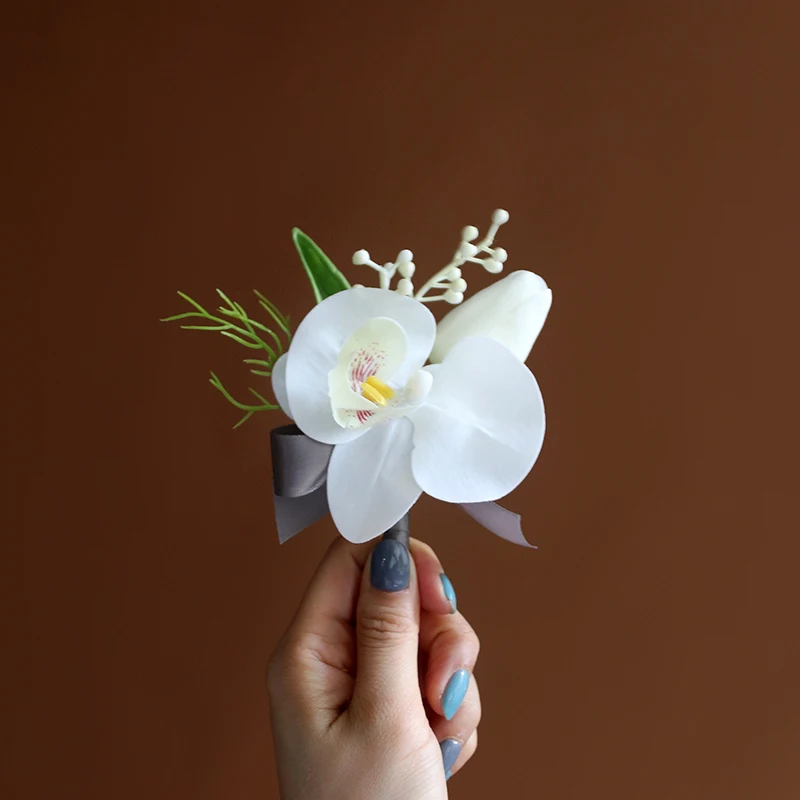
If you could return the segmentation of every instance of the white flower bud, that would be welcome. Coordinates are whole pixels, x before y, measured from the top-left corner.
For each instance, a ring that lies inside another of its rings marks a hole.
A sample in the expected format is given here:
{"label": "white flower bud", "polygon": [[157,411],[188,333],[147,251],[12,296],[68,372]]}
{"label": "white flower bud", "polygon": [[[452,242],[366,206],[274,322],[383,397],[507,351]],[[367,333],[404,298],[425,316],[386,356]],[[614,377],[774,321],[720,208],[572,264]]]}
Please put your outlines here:
{"label": "white flower bud", "polygon": [[477,254],[478,250],[476,246],[468,242],[462,242],[459,248],[459,252],[462,257],[467,258],[473,257]]}
{"label": "white flower bud", "polygon": [[464,299],[464,294],[461,292],[451,290],[447,290],[443,296],[445,301],[451,304],[456,305],[460,304]]}
{"label": "white flower bud", "polygon": [[410,279],[414,275],[415,271],[415,264],[411,261],[407,262],[398,264],[398,271],[402,277]]}
{"label": "white flower bud", "polygon": [[444,277],[448,280],[455,280],[461,277],[462,273],[461,269],[457,267],[450,267],[446,273]]}
{"label": "white flower bud", "polygon": [[395,263],[399,265],[411,262],[413,261],[413,252],[407,249],[404,249],[398,254]]}
{"label": "white flower bud", "polygon": [[496,209],[492,215],[492,222],[497,225],[501,225],[506,223],[509,219],[509,214],[506,210],[502,209]]}
{"label": "white flower bud", "polygon": [[467,282],[463,278],[459,278],[454,281],[452,281],[449,288],[453,291],[463,293],[467,288]]}
{"label": "white flower bud", "polygon": [[508,259],[508,255],[507,251],[503,248],[498,247],[494,249],[493,254],[494,260],[504,264]]}
{"label": "white flower bud", "polygon": [[526,359],[545,321],[552,302],[552,293],[542,278],[529,271],[514,271],[471,297],[458,307],[450,311],[438,324],[436,340],[430,359],[431,363],[440,363],[456,343],[469,336],[487,336],[498,341],[509,349],[522,361]]}
{"label": "white flower bud", "polygon": [[412,282],[406,278],[402,278],[397,285],[397,292],[404,296],[409,296],[413,294],[414,288]]}
{"label": "white flower bud", "polygon": [[486,271],[492,274],[496,274],[500,273],[503,269],[503,264],[495,260],[491,259],[487,259],[482,262],[484,267]]}
{"label": "white flower bud", "polygon": [[364,249],[362,249],[355,252],[352,257],[352,263],[355,265],[363,265],[367,263],[370,259],[370,255],[368,251]]}
{"label": "white flower bud", "polygon": [[475,239],[479,234],[479,230],[474,226],[470,225],[463,228],[462,233],[462,241],[469,242]]}

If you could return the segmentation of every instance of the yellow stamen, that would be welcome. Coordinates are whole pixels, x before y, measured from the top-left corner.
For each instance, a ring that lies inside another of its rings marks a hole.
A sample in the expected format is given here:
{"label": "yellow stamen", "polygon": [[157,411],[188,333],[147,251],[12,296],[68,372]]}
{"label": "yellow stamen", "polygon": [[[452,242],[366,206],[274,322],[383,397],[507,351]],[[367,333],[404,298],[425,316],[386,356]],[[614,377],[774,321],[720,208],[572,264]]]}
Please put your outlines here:
{"label": "yellow stamen", "polygon": [[391,399],[394,395],[393,389],[375,376],[370,376],[365,383],[372,387],[382,394],[385,399]]}
{"label": "yellow stamen", "polygon": [[386,406],[386,398],[377,389],[365,382],[362,385],[362,396],[375,404],[382,406]]}

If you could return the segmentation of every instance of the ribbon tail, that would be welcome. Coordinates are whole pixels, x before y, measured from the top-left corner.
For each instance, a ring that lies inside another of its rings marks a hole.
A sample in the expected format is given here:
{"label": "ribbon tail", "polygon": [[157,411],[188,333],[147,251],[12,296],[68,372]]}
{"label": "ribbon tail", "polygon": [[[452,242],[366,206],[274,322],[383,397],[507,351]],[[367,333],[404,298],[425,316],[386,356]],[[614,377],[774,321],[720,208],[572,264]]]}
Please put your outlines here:
{"label": "ribbon tail", "polygon": [[310,439],[295,425],[287,425],[272,430],[270,435],[272,455],[274,502],[276,524],[279,540],[282,544],[329,513],[327,497],[327,476],[328,464],[333,447]]}
{"label": "ribbon tail", "polygon": [[320,487],[306,495],[298,497],[288,497],[274,494],[274,503],[277,531],[280,543],[284,543],[329,513],[327,497],[327,484],[323,483]]}
{"label": "ribbon tail", "polygon": [[481,502],[479,503],[459,503],[460,507],[471,517],[489,531],[501,538],[518,545],[533,549],[538,549],[527,541],[522,531],[521,516],[493,502]]}

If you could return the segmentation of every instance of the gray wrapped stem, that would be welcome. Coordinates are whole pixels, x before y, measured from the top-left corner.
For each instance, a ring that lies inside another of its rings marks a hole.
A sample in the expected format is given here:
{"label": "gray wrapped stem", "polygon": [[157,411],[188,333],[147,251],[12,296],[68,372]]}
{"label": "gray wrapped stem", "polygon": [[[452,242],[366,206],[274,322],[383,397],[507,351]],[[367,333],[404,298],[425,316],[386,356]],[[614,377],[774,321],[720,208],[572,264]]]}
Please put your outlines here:
{"label": "gray wrapped stem", "polygon": [[410,531],[410,513],[408,512],[382,535],[384,540],[392,539],[402,543],[408,549],[409,545]]}

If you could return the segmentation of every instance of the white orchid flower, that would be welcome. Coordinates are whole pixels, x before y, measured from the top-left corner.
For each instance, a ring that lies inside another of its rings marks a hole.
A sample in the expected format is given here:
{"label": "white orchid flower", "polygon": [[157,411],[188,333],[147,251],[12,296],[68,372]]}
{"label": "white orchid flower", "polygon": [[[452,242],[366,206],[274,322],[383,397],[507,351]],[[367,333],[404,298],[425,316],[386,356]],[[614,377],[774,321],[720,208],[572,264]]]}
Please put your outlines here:
{"label": "white orchid flower", "polygon": [[527,358],[544,324],[552,303],[552,292],[541,277],[529,271],[514,271],[503,279],[482,290],[449,312],[438,325],[436,340],[430,359],[432,363],[440,363],[461,340],[469,336],[487,336],[503,344],[524,362]]}
{"label": "white orchid flower", "polygon": [[546,427],[542,396],[534,376],[509,348],[488,336],[465,337],[452,346],[440,364],[425,367],[436,338],[436,323],[428,308],[417,300],[383,289],[358,287],[334,294],[317,305],[299,325],[288,353],[275,364],[272,387],[282,408],[308,437],[334,445],[328,471],[327,492],[332,519],[342,535],[352,542],[366,542],[388,529],[414,505],[423,492],[448,503],[473,503],[497,500],[512,491],[529,473],[540,452]]}

